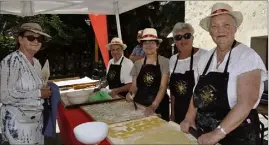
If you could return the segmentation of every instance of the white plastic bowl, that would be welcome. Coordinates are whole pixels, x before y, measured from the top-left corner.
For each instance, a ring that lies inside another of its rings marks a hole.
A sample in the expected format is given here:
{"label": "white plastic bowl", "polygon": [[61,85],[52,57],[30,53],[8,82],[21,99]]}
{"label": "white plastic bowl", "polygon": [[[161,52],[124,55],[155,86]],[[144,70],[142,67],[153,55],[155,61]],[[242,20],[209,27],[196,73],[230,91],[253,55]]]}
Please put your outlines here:
{"label": "white plastic bowl", "polygon": [[84,144],[96,144],[102,141],[107,137],[108,133],[108,125],[106,123],[100,122],[88,122],[79,125],[75,127],[73,131],[75,136],[78,141]]}
{"label": "white plastic bowl", "polygon": [[78,91],[70,92],[66,93],[66,94],[68,101],[72,104],[79,104],[86,103],[88,100],[89,94],[93,92],[93,90],[82,90]]}

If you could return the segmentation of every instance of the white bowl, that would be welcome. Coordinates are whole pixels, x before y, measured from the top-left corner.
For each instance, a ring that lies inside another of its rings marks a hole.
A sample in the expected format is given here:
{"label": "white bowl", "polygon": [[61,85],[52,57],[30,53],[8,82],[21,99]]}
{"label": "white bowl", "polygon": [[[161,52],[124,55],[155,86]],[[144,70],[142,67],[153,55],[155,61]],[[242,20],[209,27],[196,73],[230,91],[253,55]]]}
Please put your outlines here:
{"label": "white bowl", "polygon": [[78,91],[70,92],[66,93],[66,94],[68,101],[72,104],[79,104],[86,103],[88,102],[88,98],[90,94],[90,92],[91,94],[93,90],[82,90]]}
{"label": "white bowl", "polygon": [[108,125],[106,123],[100,122],[88,122],[79,125],[75,127],[73,131],[75,136],[78,141],[84,144],[96,144],[102,141],[107,137],[108,133]]}

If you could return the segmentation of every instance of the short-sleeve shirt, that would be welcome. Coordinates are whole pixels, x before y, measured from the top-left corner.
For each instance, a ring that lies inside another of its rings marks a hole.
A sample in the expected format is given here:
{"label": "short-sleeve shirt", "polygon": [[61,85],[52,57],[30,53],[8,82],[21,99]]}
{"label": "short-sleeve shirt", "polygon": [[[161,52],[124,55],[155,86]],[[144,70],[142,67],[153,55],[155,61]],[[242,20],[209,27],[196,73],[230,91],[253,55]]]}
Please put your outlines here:
{"label": "short-sleeve shirt", "polygon": [[126,84],[131,83],[132,81],[132,76],[130,74],[131,70],[133,67],[133,62],[129,59],[123,56],[115,63],[113,58],[111,59],[110,60],[108,64],[107,72],[108,74],[109,69],[111,64],[119,65],[121,61],[122,58],[124,57],[122,64],[121,71],[120,75],[121,83]]}
{"label": "short-sleeve shirt", "polygon": [[[184,74],[185,72],[190,70],[190,65],[191,57],[190,57],[183,59],[179,59],[175,70],[174,73],[180,73]],[[193,67],[195,78],[195,82],[197,82],[198,75],[197,70],[197,65],[201,56],[208,52],[207,50],[203,49],[199,49],[193,56]],[[175,64],[177,60],[178,53],[174,55],[170,58],[169,62],[169,66],[170,74],[174,72],[173,71],[175,66]]]}
{"label": "short-sleeve shirt", "polygon": [[[161,72],[162,74],[166,74],[169,73],[169,59],[159,55],[158,58],[158,59],[160,66]],[[142,60],[139,60],[135,62],[133,67],[131,73],[132,76],[136,76],[137,77],[141,69],[144,62],[144,59],[140,59]]]}
{"label": "short-sleeve shirt", "polygon": [[[253,108],[256,108],[259,103],[261,97],[264,89],[264,81],[267,80],[267,71],[263,62],[260,56],[251,48],[243,44],[239,44],[239,45],[232,49],[232,50],[228,67],[229,77],[228,86],[227,91],[230,108],[233,108],[237,103],[237,77],[241,74],[257,69],[261,70],[261,80],[259,94],[259,98],[255,105],[254,104]],[[223,61],[219,66],[220,67],[216,68],[217,64],[217,59],[216,52],[215,52],[211,63],[209,68],[207,72],[224,72],[225,66],[228,59],[229,53],[229,51],[226,55]],[[198,75],[201,76],[209,59],[215,49],[213,49],[207,53],[200,58],[197,68],[198,68]]]}
{"label": "short-sleeve shirt", "polygon": [[138,45],[133,49],[132,54],[134,54],[136,56],[145,56],[145,53],[142,47],[139,46],[141,45]]}

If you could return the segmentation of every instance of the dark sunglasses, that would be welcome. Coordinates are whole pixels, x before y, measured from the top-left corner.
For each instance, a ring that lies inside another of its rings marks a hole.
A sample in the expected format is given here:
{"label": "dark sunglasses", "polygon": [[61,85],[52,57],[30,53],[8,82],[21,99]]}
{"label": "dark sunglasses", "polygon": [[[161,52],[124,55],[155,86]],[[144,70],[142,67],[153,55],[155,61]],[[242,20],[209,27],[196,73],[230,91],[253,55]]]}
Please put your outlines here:
{"label": "dark sunglasses", "polygon": [[32,35],[27,35],[29,36],[23,36],[26,37],[28,41],[33,42],[35,39],[40,43],[44,42],[44,38],[45,37],[41,36],[36,37]]}
{"label": "dark sunglasses", "polygon": [[186,33],[183,35],[178,35],[174,36],[174,39],[177,41],[179,41],[183,39],[184,38],[185,39],[189,39],[193,36],[192,35],[191,33]]}

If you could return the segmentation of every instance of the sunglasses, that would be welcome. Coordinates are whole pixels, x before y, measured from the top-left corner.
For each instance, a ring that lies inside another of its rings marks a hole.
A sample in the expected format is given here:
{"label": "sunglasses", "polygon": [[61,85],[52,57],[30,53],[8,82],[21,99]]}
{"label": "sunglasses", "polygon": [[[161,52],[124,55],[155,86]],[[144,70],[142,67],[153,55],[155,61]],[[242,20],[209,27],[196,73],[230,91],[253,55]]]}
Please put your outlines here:
{"label": "sunglasses", "polygon": [[44,38],[45,37],[41,36],[36,37],[32,35],[27,35],[29,36],[23,36],[26,37],[28,41],[33,42],[35,40],[39,41],[37,42],[40,43],[44,42]]}
{"label": "sunglasses", "polygon": [[185,39],[189,39],[193,36],[192,35],[191,33],[186,33],[183,35],[178,35],[174,36],[174,39],[177,41],[179,41],[183,39],[184,38]]}

